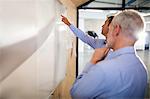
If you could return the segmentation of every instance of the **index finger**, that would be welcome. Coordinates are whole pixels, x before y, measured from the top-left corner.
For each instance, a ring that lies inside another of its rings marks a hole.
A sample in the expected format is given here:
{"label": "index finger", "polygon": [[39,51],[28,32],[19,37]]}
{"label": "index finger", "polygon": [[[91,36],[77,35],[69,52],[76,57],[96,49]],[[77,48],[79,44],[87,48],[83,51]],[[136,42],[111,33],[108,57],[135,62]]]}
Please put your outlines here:
{"label": "index finger", "polygon": [[60,16],[64,18],[64,16],[62,15]]}

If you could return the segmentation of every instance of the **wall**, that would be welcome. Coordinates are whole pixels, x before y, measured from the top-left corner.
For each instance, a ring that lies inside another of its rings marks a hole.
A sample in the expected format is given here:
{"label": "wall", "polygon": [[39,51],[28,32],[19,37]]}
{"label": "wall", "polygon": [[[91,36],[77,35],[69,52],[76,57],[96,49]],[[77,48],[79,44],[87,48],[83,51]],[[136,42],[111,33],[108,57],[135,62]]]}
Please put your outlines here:
{"label": "wall", "polygon": [[[69,42],[72,44],[69,44],[70,46],[68,50],[68,61],[67,59],[68,64],[67,62],[66,76],[65,78],[56,89],[53,94],[52,99],[71,99],[70,94],[70,89],[75,79],[75,69],[76,63],[75,65],[76,59],[75,61],[76,57],[76,39],[74,35],[72,35],[72,33],[69,29],[69,27],[67,32],[71,35],[71,38]],[[71,21],[72,24],[76,25],[76,8],[74,4],[69,0],[60,0],[65,7],[66,9],[66,14],[67,18]]]}
{"label": "wall", "polygon": [[[70,39],[70,35],[66,31],[66,27],[62,24],[60,16],[61,14],[65,13],[66,10],[62,4],[56,0],[0,0],[0,99],[47,99],[54,90],[63,79],[64,79],[66,71],[66,65],[69,64],[68,66],[71,68],[75,68],[75,56],[73,48],[75,48],[74,41]],[[70,84],[74,78],[74,69],[70,69],[72,70],[69,76],[70,76],[71,80],[68,80]],[[71,60],[71,63],[68,63]]]}

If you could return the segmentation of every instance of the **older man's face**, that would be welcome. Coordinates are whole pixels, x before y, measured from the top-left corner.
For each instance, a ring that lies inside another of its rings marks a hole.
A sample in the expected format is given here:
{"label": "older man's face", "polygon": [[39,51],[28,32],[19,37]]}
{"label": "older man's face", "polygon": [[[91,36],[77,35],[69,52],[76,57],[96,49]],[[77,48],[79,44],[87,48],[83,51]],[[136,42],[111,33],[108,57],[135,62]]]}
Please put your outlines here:
{"label": "older man's face", "polygon": [[107,39],[106,38],[107,42],[107,46],[110,48],[114,48],[113,47],[115,40],[113,35],[114,29],[113,25],[110,23],[109,28],[109,30],[106,37]]}

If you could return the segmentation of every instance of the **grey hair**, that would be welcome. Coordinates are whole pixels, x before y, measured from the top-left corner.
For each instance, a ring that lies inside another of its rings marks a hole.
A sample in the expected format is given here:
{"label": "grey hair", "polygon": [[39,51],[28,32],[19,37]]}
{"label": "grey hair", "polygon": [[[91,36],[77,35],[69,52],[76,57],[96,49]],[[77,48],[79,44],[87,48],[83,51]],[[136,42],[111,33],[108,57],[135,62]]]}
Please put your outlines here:
{"label": "grey hair", "polygon": [[115,16],[112,21],[112,25],[115,26],[116,24],[120,25],[121,29],[121,32],[125,34],[126,36],[131,37],[137,40],[138,39],[137,36],[140,32],[143,32],[145,28],[144,19],[140,14],[140,13],[134,10],[125,10],[121,12],[120,12],[117,14]]}

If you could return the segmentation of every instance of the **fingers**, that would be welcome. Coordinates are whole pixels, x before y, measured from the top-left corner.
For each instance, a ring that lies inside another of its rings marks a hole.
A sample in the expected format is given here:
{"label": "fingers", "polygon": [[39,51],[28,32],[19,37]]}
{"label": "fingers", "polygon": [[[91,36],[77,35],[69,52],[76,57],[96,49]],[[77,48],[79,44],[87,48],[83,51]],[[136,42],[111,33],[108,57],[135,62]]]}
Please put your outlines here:
{"label": "fingers", "polygon": [[103,48],[96,48],[95,50],[106,52],[104,51],[109,50],[109,48],[105,47],[101,47]]}
{"label": "fingers", "polygon": [[65,16],[61,15],[62,18],[67,18]]}
{"label": "fingers", "polygon": [[65,16],[61,15],[62,19],[63,22],[66,18]]}
{"label": "fingers", "polygon": [[104,54],[107,54],[109,52],[110,48],[104,47],[106,48],[102,48]]}
{"label": "fingers", "polygon": [[110,49],[109,48],[105,50],[105,55],[107,55]]}
{"label": "fingers", "polygon": [[65,18],[63,15],[62,15],[61,15],[63,23]]}
{"label": "fingers", "polygon": [[62,23],[63,21],[66,25],[70,26],[71,24],[65,16],[61,15],[62,19]]}

